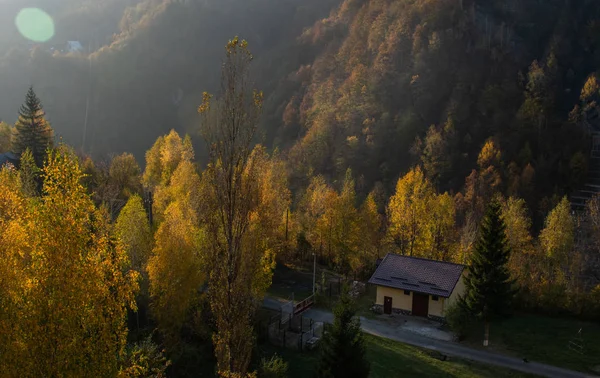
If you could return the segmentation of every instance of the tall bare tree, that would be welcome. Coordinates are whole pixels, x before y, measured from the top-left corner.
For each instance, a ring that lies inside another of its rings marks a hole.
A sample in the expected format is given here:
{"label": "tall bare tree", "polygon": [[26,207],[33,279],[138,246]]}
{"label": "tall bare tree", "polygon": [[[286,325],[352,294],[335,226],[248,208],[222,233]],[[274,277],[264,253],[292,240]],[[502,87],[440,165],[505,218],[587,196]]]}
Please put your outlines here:
{"label": "tall bare tree", "polygon": [[211,308],[215,318],[217,330],[213,337],[219,375],[226,377],[238,377],[246,374],[250,360],[253,342],[252,320],[269,281],[272,257],[268,249],[260,247],[250,235],[253,216],[259,202],[259,181],[255,161],[251,156],[252,145],[263,103],[263,93],[249,90],[249,66],[252,59],[247,42],[236,37],[227,44],[225,60],[222,67],[222,97],[216,104],[211,103],[212,95],[204,93],[203,103],[198,110],[202,117],[201,131],[208,145],[210,153],[210,162],[203,176],[207,207],[206,222],[210,247],[209,290]]}

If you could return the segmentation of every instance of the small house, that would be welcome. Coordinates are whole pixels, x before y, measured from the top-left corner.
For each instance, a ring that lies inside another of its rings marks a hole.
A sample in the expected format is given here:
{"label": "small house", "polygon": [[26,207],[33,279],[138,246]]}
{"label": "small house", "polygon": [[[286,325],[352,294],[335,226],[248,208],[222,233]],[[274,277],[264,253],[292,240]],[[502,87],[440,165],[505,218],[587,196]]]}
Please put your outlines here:
{"label": "small house", "polygon": [[19,164],[19,160],[18,156],[13,153],[10,152],[6,152],[8,153],[0,154],[0,168],[1,168],[5,165],[9,164],[15,166],[16,168]]}
{"label": "small house", "polygon": [[79,52],[83,51],[83,47],[81,43],[78,41],[67,41],[66,51],[70,53]]}
{"label": "small house", "polygon": [[405,256],[390,253],[385,256],[368,282],[377,287],[375,307],[387,315],[393,313],[426,317],[437,320],[443,320],[445,316],[445,310],[457,300],[459,296],[464,294],[465,287],[463,280],[466,266],[458,264],[421,258]]}

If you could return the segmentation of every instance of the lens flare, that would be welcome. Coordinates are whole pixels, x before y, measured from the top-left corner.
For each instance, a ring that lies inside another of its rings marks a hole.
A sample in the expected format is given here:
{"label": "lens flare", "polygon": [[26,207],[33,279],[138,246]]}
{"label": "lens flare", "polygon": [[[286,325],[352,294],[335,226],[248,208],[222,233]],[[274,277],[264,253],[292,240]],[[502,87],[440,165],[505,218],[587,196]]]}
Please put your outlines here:
{"label": "lens flare", "polygon": [[42,10],[38,8],[25,8],[20,11],[16,17],[15,22],[16,27],[23,37],[35,42],[45,42],[49,40],[53,37],[55,31],[54,24],[52,17]]}

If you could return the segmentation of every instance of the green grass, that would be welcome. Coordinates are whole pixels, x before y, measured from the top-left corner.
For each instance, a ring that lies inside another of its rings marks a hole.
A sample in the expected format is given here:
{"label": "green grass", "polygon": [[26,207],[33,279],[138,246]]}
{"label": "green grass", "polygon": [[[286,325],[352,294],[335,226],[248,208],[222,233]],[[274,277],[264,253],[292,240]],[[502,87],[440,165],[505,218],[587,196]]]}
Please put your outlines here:
{"label": "green grass", "polygon": [[[502,378],[507,377],[532,377],[516,372],[500,368],[482,365],[459,359],[450,358],[446,361],[442,361],[432,356],[433,352],[414,347],[394,341],[370,335],[365,335],[365,340],[367,344],[367,357],[371,363],[371,372],[370,377],[376,378],[415,377],[463,377],[467,378],[484,377]],[[312,376],[318,359],[318,351],[302,352],[276,348],[270,345],[262,345],[261,349],[264,356],[269,356],[276,353],[289,363],[288,373],[290,378],[304,378]]]}
{"label": "green grass", "polygon": [[[594,373],[593,368],[600,366],[600,324],[592,323],[566,318],[555,318],[532,315],[516,315],[511,318],[499,323],[493,323],[490,327],[490,350],[507,354],[522,358],[589,373]],[[476,323],[469,331],[464,343],[477,348],[482,348],[483,324]],[[577,331],[582,328],[583,354],[576,353],[568,348],[569,341],[576,339]]]}

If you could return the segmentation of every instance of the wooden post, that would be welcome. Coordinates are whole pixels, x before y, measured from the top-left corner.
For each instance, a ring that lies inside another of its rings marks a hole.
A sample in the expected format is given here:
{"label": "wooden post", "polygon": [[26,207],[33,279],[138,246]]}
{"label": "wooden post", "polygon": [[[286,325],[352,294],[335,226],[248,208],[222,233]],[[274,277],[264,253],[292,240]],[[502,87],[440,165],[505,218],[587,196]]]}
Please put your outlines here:
{"label": "wooden post", "polygon": [[288,229],[289,211],[289,207],[286,212],[286,216],[285,241],[285,251],[287,256],[288,250],[288,244],[289,246],[288,239]]}
{"label": "wooden post", "polygon": [[484,338],[483,345],[487,347],[489,344],[489,322],[487,321],[485,321],[485,325]]}

